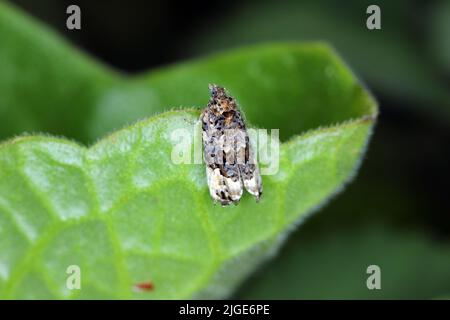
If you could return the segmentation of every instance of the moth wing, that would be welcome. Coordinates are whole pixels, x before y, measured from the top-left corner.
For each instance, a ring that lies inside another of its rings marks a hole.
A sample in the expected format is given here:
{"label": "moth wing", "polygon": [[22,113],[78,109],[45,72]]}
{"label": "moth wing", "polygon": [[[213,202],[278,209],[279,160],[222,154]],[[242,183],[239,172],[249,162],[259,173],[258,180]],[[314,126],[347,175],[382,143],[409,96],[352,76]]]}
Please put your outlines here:
{"label": "moth wing", "polygon": [[242,158],[244,163],[239,165],[239,169],[243,182],[245,189],[256,198],[258,202],[263,192],[262,185],[262,179],[259,170],[258,164],[256,160],[254,152],[248,137],[247,133],[245,133],[245,148],[241,148],[239,157]]}
{"label": "moth wing", "polygon": [[207,178],[210,194],[214,200],[219,202],[223,205],[227,205],[233,203],[239,202],[243,192],[243,187],[241,179],[234,179],[234,178],[225,176],[223,172],[223,168],[218,167],[214,168],[210,166],[206,167]]}
{"label": "moth wing", "polygon": [[204,159],[206,163],[206,169],[207,181],[211,197],[223,205],[228,205],[239,201],[243,192],[243,184],[240,175],[238,166],[229,160],[235,158],[234,149],[229,147],[229,141],[226,135],[209,127],[209,123],[204,121],[203,133],[202,137],[204,146]]}

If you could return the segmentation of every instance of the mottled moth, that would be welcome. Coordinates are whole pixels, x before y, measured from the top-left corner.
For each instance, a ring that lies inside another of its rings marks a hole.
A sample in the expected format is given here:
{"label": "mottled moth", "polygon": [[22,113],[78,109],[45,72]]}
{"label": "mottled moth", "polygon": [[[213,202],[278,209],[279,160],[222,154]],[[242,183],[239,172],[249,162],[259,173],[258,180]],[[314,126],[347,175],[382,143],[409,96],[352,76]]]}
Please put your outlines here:
{"label": "mottled moth", "polygon": [[241,198],[244,188],[259,201],[262,194],[262,181],[246,127],[244,120],[239,110],[235,99],[227,93],[224,88],[210,84],[209,88],[211,96],[210,100],[207,106],[201,114],[203,149],[203,154],[206,165],[207,182],[209,187],[210,194],[213,200],[219,202],[224,206],[233,203],[237,204]]}

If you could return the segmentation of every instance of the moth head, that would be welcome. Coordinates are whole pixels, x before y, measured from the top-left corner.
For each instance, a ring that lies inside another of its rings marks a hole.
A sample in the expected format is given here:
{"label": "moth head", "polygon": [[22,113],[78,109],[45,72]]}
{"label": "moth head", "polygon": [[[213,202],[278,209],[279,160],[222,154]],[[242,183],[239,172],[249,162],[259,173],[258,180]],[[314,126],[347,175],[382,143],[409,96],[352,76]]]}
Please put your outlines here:
{"label": "moth head", "polygon": [[236,103],[234,98],[229,95],[225,89],[214,84],[210,84],[209,89],[211,94],[211,98],[208,106],[217,114],[223,114],[236,109]]}

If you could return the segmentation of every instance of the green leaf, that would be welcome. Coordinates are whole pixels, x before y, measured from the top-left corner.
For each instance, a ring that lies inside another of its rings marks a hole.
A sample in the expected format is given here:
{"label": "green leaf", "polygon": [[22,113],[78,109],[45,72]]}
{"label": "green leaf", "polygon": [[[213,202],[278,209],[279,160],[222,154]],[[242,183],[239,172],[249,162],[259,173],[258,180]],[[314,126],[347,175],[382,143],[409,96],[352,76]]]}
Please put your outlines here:
{"label": "green leaf", "polygon": [[[104,70],[64,45],[55,35],[50,35],[8,8],[9,15],[0,13],[0,25],[11,31],[8,46],[0,48],[13,77],[1,79],[0,92],[5,99],[0,104],[9,127],[4,134],[32,127],[86,141],[91,141],[129,121],[174,107],[201,107],[208,99],[207,83],[212,82],[225,86],[238,100],[249,122],[259,127],[280,129],[281,145],[279,170],[275,175],[263,176],[264,194],[260,204],[246,194],[238,206],[225,208],[213,205],[207,190],[204,165],[174,165],[170,154],[177,143],[170,138],[175,129],[195,130],[200,110],[191,109],[166,112],[116,132],[88,148],[68,140],[39,135],[18,137],[0,144],[0,298],[224,298],[265,259],[273,254],[292,229],[309,214],[322,205],[354,175],[365,149],[377,111],[375,102],[330,48],[322,44],[276,44],[244,49],[155,71],[135,78],[126,78]],[[35,76],[28,78],[28,71],[32,69],[28,53],[17,50],[33,37],[29,47],[45,43],[36,53],[38,58],[47,57],[43,69],[35,68]],[[66,286],[66,268],[71,265],[81,266],[82,289],[70,291]],[[154,285],[154,290],[135,292],[134,285],[148,282]],[[23,115],[33,120],[14,127],[13,121]],[[62,75],[61,67],[68,67],[66,87],[60,83]],[[55,115],[71,112],[75,122],[70,127],[71,115],[55,121]],[[55,86],[56,91],[42,90]],[[77,60],[73,69],[67,66]],[[30,80],[22,85],[23,77]]]}
{"label": "green leaf", "polygon": [[[358,120],[339,126],[318,130],[302,135],[283,145],[281,149],[280,170],[276,175],[264,177],[265,195],[259,204],[247,195],[238,206],[225,208],[213,205],[207,190],[203,165],[174,165],[170,157],[174,142],[169,139],[172,131],[181,128],[191,130],[199,115],[199,111],[175,111],[166,113],[117,132],[88,149],[65,140],[39,136],[18,138],[2,145],[0,149],[0,235],[2,239],[0,246],[0,295],[4,298],[132,298],[159,298],[222,297],[227,295],[280,241],[293,224],[323,202],[347,180],[360,156],[371,127],[371,121]],[[66,267],[74,264],[80,266],[82,271],[82,290],[71,292],[65,289]],[[150,281],[156,286],[154,292],[132,293],[133,284]]]}

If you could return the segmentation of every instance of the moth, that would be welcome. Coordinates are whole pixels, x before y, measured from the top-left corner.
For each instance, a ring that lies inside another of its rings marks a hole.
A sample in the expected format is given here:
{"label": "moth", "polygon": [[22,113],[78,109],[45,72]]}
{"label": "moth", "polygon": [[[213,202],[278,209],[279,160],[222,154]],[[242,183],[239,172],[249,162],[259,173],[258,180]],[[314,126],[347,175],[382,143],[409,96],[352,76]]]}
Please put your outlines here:
{"label": "moth", "polygon": [[250,141],[244,120],[238,108],[236,100],[222,87],[210,83],[209,87],[211,98],[200,117],[202,124],[203,155],[206,165],[206,175],[210,194],[213,200],[225,206],[233,203],[237,204],[242,196],[244,188],[259,201],[262,194],[262,180]]}

